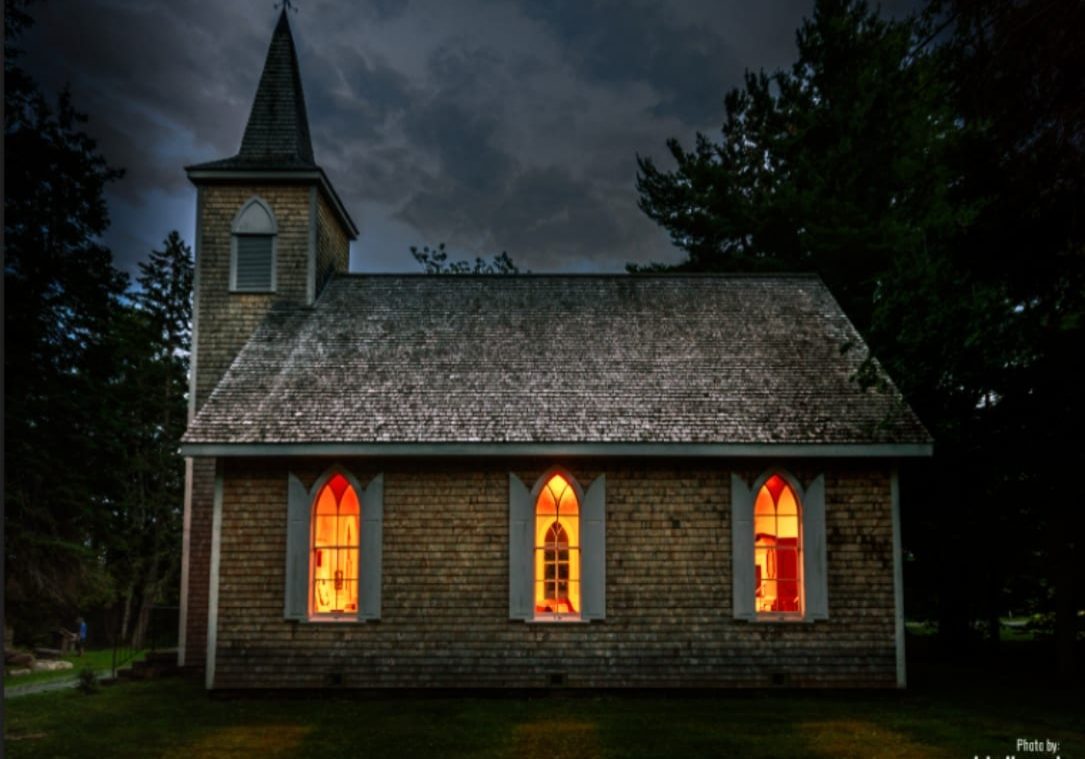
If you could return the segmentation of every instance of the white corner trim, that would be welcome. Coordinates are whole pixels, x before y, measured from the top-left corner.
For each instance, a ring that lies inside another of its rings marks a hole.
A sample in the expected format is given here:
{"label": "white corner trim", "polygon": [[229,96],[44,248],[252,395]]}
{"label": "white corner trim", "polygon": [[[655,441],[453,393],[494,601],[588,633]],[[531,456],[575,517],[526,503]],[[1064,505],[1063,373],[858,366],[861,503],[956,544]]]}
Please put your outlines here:
{"label": "white corner trim", "polygon": [[221,537],[223,490],[223,462],[216,462],[210,566],[209,579],[207,647],[206,664],[206,678],[205,685],[208,690],[213,688],[214,684],[217,643],[217,637],[219,576],[221,549]]}
{"label": "white corner trim", "polygon": [[903,586],[903,562],[901,528],[899,482],[899,472],[897,467],[893,467],[890,482],[892,513],[893,545],[893,563],[895,615],[896,662],[897,688],[905,688],[907,683],[905,651],[905,636]]}
{"label": "white corner trim", "polygon": [[201,243],[203,222],[204,195],[202,189],[197,186],[195,239],[193,247],[193,287],[192,320],[189,357],[190,362],[189,373],[189,391],[187,415],[187,422],[191,423],[196,414],[197,366],[199,327],[200,297],[201,291],[200,282]]}
{"label": "white corner trim", "polygon": [[177,661],[179,666],[185,666],[186,653],[189,582],[191,530],[192,494],[193,480],[193,461],[192,457],[185,457],[185,477],[183,503],[183,525],[180,590],[179,608],[178,655]]}
{"label": "white corner trim", "polygon": [[317,221],[318,217],[317,204],[317,187],[314,185],[309,188],[309,217],[307,261],[307,305],[312,306],[316,298],[317,254]]}

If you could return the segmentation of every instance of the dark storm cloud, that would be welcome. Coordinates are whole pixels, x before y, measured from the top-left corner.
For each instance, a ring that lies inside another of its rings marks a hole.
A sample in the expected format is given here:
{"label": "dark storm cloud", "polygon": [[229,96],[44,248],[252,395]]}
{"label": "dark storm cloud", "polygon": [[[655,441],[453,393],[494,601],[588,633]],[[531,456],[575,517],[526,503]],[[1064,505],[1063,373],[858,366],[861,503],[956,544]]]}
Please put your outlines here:
{"label": "dark storm cloud", "polygon": [[[741,80],[742,70],[785,66],[794,55],[794,30],[813,0],[722,4],[712,0],[652,2],[458,0],[454,3],[371,0],[362,3],[308,0],[290,17],[298,48],[316,155],[364,232],[352,259],[369,268],[414,269],[407,246],[445,241],[460,255],[486,255],[507,249],[518,263],[534,270],[620,270],[627,261],[675,259],[665,235],[636,208],[635,154],[663,155],[665,139],[673,135],[688,143],[695,131],[714,131],[722,117],[722,94]],[[192,239],[194,194],[182,166],[235,154],[238,149],[276,16],[270,0],[211,3],[122,0],[83,0],[32,5],[37,22],[24,41],[28,67],[50,92],[70,81],[76,105],[91,116],[89,127],[110,162],[128,171],[110,192],[115,227],[106,239],[127,269],[175,227]],[[911,9],[908,0],[893,0],[893,12]]]}
{"label": "dark storm cloud", "polygon": [[439,175],[435,180],[443,178],[446,182],[471,192],[500,194],[515,169],[515,163],[511,156],[496,147],[493,141],[500,124],[494,115],[476,111],[452,99],[441,98],[425,104],[414,112],[405,127],[406,134],[419,149],[432,153],[439,162]]}
{"label": "dark storm cloud", "polygon": [[716,115],[723,86],[737,82],[744,68],[722,38],[708,27],[695,25],[676,16],[673,7],[659,3],[636,4],[571,0],[561,0],[554,2],[525,4],[525,11],[554,30],[555,35],[566,41],[571,60],[585,77],[603,82],[647,82],[661,93],[661,100],[653,109],[654,115],[672,115],[692,123],[702,123]]}
{"label": "dark storm cloud", "polygon": [[347,135],[349,140],[364,140],[370,142],[380,140],[390,121],[409,106],[414,95],[407,78],[385,62],[350,45],[340,44],[324,50],[307,44],[302,52],[307,64],[303,73],[306,98],[310,112],[311,130],[315,138],[331,149]]}

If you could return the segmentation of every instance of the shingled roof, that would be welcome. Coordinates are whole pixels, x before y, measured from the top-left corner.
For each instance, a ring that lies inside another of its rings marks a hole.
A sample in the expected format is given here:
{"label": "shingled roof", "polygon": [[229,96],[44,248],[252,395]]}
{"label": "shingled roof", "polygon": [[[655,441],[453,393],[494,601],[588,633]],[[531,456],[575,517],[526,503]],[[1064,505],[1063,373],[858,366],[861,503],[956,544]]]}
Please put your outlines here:
{"label": "shingled roof", "polygon": [[702,450],[794,446],[846,450],[872,445],[886,452],[929,453],[930,436],[887,378],[882,387],[863,389],[854,377],[867,353],[864,344],[820,279],[814,276],[537,275],[499,276],[348,275],[333,279],[313,308],[283,307],[269,313],[192,422],[183,442],[189,455],[224,455],[231,450],[337,451],[352,448],[408,452],[421,445],[429,451],[526,450],[523,444],[556,444],[568,451]]}
{"label": "shingled roof", "polygon": [[264,67],[238,154],[232,157],[188,167],[189,171],[198,170],[280,170],[317,169],[312,146],[302,84],[294,42],[286,12],[284,7],[273,34]]}

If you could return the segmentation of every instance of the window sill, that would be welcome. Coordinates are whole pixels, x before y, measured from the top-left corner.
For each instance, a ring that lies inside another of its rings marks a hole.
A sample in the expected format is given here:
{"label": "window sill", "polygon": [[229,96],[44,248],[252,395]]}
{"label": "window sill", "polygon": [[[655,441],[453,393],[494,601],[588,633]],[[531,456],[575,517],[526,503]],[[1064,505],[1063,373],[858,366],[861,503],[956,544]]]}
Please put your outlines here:
{"label": "window sill", "polygon": [[287,620],[307,625],[343,625],[356,624],[360,625],[379,621],[379,619],[364,619],[356,616],[344,615],[335,617],[331,616],[310,617],[305,619]]}
{"label": "window sill", "polygon": [[230,288],[229,293],[232,294],[273,295],[277,293],[277,289],[246,289]]}
{"label": "window sill", "polygon": [[578,616],[575,617],[571,616],[538,616],[524,621],[528,624],[557,625],[565,625],[590,624],[591,620],[586,620]]}
{"label": "window sill", "polygon": [[813,619],[803,614],[762,613],[745,620],[752,623],[787,624],[813,622]]}

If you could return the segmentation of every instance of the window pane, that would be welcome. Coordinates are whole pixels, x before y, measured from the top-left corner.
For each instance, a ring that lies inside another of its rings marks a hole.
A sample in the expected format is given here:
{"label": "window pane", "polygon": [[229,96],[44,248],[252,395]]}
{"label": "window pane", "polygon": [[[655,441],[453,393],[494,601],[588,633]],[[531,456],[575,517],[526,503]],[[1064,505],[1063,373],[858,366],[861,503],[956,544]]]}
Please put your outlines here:
{"label": "window pane", "polygon": [[536,613],[575,614],[579,612],[580,597],[579,534],[579,507],[574,489],[564,477],[556,475],[549,479],[542,489],[536,502],[535,599]]}
{"label": "window pane", "polygon": [[781,515],[795,515],[798,513],[797,506],[794,494],[791,488],[785,485],[780,493],[777,503],[777,513]]}
{"label": "window pane", "polygon": [[333,490],[329,487],[323,487],[319,496],[315,512],[317,515],[330,516],[335,516],[337,513],[337,500]]}
{"label": "window pane", "polygon": [[775,611],[777,595],[777,580],[765,579],[763,577],[761,585],[761,596],[757,600],[757,607],[758,611]]}
{"label": "window pane", "polygon": [[556,477],[555,480],[560,480],[561,489],[554,488],[554,493],[560,493],[559,514],[566,516],[575,516],[578,512],[578,505],[574,489],[560,477]]}
{"label": "window pane", "polygon": [[755,598],[757,612],[797,612],[801,611],[800,552],[800,509],[795,493],[782,477],[773,474],[758,492],[755,502],[754,525]]}
{"label": "window pane", "polygon": [[768,478],[764,486],[769,493],[773,502],[778,503],[782,491],[787,488],[786,482],[778,475],[774,474]]}
{"label": "window pane", "polygon": [[764,537],[770,537],[776,535],[776,521],[774,515],[770,513],[768,514],[759,514],[755,515],[755,521],[754,529],[755,539],[760,539]]}
{"label": "window pane", "polygon": [[315,518],[314,533],[315,546],[333,546],[338,545],[337,540],[337,535],[338,519],[334,516],[328,516],[318,515]]}
{"label": "window pane", "polygon": [[338,552],[338,564],[337,568],[340,573],[343,580],[349,580],[353,581],[358,579],[358,549],[340,549]]}
{"label": "window pane", "polygon": [[313,549],[311,554],[310,569],[313,585],[311,606],[313,613],[341,613],[356,612],[358,608],[359,534],[361,505],[354,489],[343,475],[335,474],[322,489],[314,508],[313,523]]}
{"label": "window pane", "polygon": [[313,599],[314,611],[321,613],[331,612],[335,606],[335,593],[333,580],[327,579],[317,579],[314,584],[314,595]]}
{"label": "window pane", "polygon": [[347,484],[342,493],[339,503],[339,515],[359,517],[360,513],[360,504],[354,488]]}
{"label": "window pane", "polygon": [[793,540],[798,537],[798,517],[795,515],[780,515],[777,519],[777,536],[781,541],[786,539]]}
{"label": "window pane", "polygon": [[770,493],[767,487],[762,487],[759,491],[756,498],[754,511],[755,517],[766,516],[772,516],[775,512],[774,504]]}
{"label": "window pane", "polygon": [[777,579],[797,580],[798,576],[798,556],[797,551],[793,548],[777,548],[776,555]]}
{"label": "window pane", "polygon": [[359,528],[357,515],[350,516],[340,516],[337,520],[337,545],[348,547],[358,545]]}
{"label": "window pane", "polygon": [[557,508],[555,499],[549,488],[544,487],[539,495],[536,507],[536,517],[547,516],[552,516],[557,514]]}

